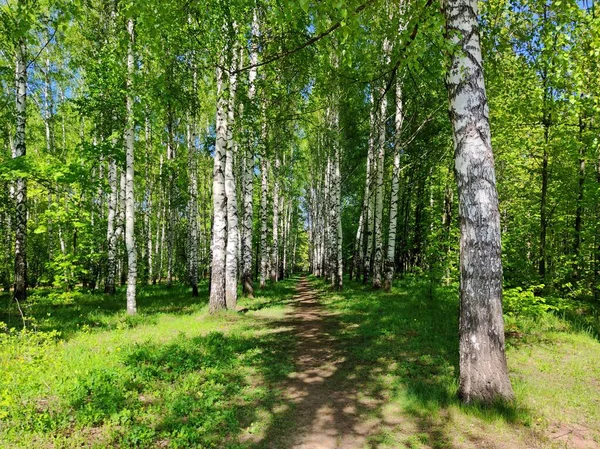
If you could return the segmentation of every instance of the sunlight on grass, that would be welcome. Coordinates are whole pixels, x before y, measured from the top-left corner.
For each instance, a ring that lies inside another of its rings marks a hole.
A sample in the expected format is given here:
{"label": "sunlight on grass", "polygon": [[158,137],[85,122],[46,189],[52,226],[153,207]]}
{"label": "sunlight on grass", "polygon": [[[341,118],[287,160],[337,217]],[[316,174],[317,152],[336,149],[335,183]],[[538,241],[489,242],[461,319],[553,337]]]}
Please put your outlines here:
{"label": "sunlight on grass", "polygon": [[[187,447],[242,448],[289,447],[289,436],[295,432],[295,403],[285,396],[281,385],[295,375],[295,349],[299,338],[293,323],[284,318],[292,305],[298,278],[291,278],[240,300],[241,313],[226,312],[213,317],[207,313],[207,284],[201,285],[201,298],[191,298],[186,287],[143,287],[139,302],[139,317],[126,317],[122,290],[115,297],[79,292],[38,292],[26,306],[29,329],[22,331],[14,311],[6,301],[3,317],[6,323],[0,333],[0,447],[34,448],[117,447],[122,448]],[[498,404],[492,407],[464,406],[457,400],[458,349],[458,302],[455,288],[436,288],[431,297],[428,283],[408,278],[397,283],[389,294],[348,281],[343,292],[331,292],[323,281],[310,278],[327,312],[323,326],[341,356],[329,380],[336,390],[352,393],[344,405],[357,420],[351,431],[366,434],[368,448],[480,448],[511,441],[511,447],[565,447],[562,440],[553,441],[552,429],[586,429],[586,441],[599,440],[600,404],[600,344],[593,334],[558,314],[548,313],[536,318],[512,314],[507,317],[507,352],[516,399],[515,404]]]}
{"label": "sunlight on grass", "polygon": [[[346,375],[363,395],[374,398],[385,396],[387,405],[369,413],[387,415],[390,420],[411,416],[412,422],[395,431],[396,439],[390,442],[389,428],[383,430],[375,447],[479,447],[477,441],[502,441],[509,433],[515,447],[527,447],[527,442],[531,440],[550,448],[553,444],[543,433],[564,415],[563,423],[597,428],[600,421],[600,394],[597,383],[600,376],[600,345],[589,332],[551,313],[533,318],[513,315],[506,318],[513,332],[508,333],[507,354],[517,401],[512,404],[498,404],[492,407],[464,406],[457,400],[458,380],[458,301],[456,288],[436,288],[431,299],[428,282],[409,278],[397,283],[389,295],[354,282],[347,282],[343,292],[330,292],[328,284],[314,278],[311,283],[323,294],[323,301],[342,323],[336,336],[353,360]],[[600,432],[592,430],[586,437],[591,441],[600,438]],[[390,412],[390,404],[397,404],[395,412]]]}

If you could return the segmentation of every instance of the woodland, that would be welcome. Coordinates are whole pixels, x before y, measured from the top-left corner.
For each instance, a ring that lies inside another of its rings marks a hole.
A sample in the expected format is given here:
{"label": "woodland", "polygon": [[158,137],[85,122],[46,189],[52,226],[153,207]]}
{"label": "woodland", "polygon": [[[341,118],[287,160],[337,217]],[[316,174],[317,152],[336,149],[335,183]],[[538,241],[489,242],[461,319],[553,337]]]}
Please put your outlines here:
{"label": "woodland", "polygon": [[600,23],[593,0],[229,0],[0,0],[0,446],[8,448],[551,448],[600,448],[600,77]]}

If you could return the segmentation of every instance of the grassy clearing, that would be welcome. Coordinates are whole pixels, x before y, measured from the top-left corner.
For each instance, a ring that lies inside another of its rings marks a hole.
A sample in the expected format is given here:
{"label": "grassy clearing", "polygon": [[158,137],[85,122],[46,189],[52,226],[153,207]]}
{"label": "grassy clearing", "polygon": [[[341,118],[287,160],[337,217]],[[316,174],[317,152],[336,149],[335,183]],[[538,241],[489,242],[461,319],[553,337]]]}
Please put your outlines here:
{"label": "grassy clearing", "polygon": [[[297,277],[270,287],[253,300],[242,300],[247,314],[226,313],[216,317],[207,314],[207,285],[202,286],[199,298],[190,298],[186,288],[146,287],[140,293],[138,318],[125,316],[123,291],[114,297],[76,292],[39,291],[24,305],[30,331],[9,330],[19,326],[21,320],[7,296],[1,296],[4,328],[0,335],[0,447],[13,448],[156,448],[242,448],[289,447],[289,435],[294,434],[294,406],[283,394],[282,385],[293,371],[297,336],[284,317],[294,293]],[[523,298],[506,310],[508,358],[517,399],[513,407],[464,407],[456,400],[458,360],[457,319],[458,311],[456,287],[430,289],[429,284],[409,278],[397,283],[391,293],[375,292],[349,281],[344,292],[332,294],[321,280],[310,280],[330,313],[324,327],[345,359],[329,381],[340,391],[359,391],[355,403],[347,403],[356,409],[355,431],[368,428],[368,448],[505,448],[600,447],[600,343],[595,332],[598,314],[537,307],[523,308]]]}
{"label": "grassy clearing", "polygon": [[[237,441],[256,427],[268,425],[279,395],[275,384],[294,368],[290,357],[294,342],[293,336],[269,324],[282,315],[293,295],[296,279],[291,279],[262,291],[254,300],[241,302],[248,310],[246,314],[227,313],[214,318],[207,314],[207,292],[205,284],[199,298],[190,298],[186,288],[147,287],[142,291],[138,302],[140,313],[135,319],[125,316],[123,291],[113,298],[99,294],[38,292],[24,307],[32,331],[9,330],[8,324],[0,335],[0,447],[29,448],[115,447],[126,448],[151,447],[239,447]],[[20,319],[15,310],[7,310],[4,323],[19,324]],[[2,297],[5,307],[10,304],[8,297]]]}
{"label": "grassy clearing", "polygon": [[516,400],[513,406],[479,407],[464,407],[457,401],[458,345],[458,301],[455,287],[435,289],[432,294],[428,283],[407,278],[397,283],[391,293],[375,292],[356,283],[347,283],[344,292],[332,294],[321,281],[313,280],[315,287],[321,289],[328,308],[335,312],[340,323],[335,335],[350,361],[341,367],[347,371],[341,375],[374,404],[378,399],[384,404],[369,412],[383,423],[388,422],[372,440],[372,447],[443,448],[520,447],[600,447],[600,344],[592,330],[600,323],[571,319],[558,310],[543,312],[534,309],[525,313],[511,311],[507,313],[507,353]]}

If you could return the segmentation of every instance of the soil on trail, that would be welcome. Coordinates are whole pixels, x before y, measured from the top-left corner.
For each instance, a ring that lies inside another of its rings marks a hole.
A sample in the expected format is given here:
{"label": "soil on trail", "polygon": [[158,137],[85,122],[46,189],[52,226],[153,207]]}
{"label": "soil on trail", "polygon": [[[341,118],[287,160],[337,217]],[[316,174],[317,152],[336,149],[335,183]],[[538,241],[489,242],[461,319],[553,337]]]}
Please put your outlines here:
{"label": "soil on trail", "polygon": [[400,447],[427,449],[514,449],[529,448],[536,449],[561,447],[574,448],[597,448],[595,444],[583,446],[572,440],[559,441],[522,426],[497,426],[490,428],[454,410],[442,406],[434,416],[427,413],[411,413],[395,400],[385,382],[372,386],[368,380],[384,375],[382,368],[352,356],[353,345],[369,344],[364,341],[341,341],[335,337],[345,333],[343,319],[320,303],[318,294],[305,277],[299,282],[292,310],[274,324],[278,328],[284,328],[296,337],[297,343],[294,355],[295,369],[278,388],[282,390],[287,405],[277,411],[278,416],[272,426],[256,442],[258,447],[278,449],[368,449]]}
{"label": "soil on trail", "polygon": [[346,360],[338,347],[332,334],[340,325],[337,319],[320,304],[316,293],[307,280],[303,278],[298,285],[298,291],[294,308],[281,323],[291,327],[298,340],[295,357],[296,371],[289,376],[283,387],[285,395],[294,405],[290,415],[295,424],[293,435],[277,435],[271,441],[278,447],[298,449],[330,449],[337,448],[352,449],[365,447],[368,437],[375,431],[380,431],[381,419],[368,419],[363,413],[379,405],[371,399],[361,399],[358,392],[352,387],[352,381],[343,374]]}

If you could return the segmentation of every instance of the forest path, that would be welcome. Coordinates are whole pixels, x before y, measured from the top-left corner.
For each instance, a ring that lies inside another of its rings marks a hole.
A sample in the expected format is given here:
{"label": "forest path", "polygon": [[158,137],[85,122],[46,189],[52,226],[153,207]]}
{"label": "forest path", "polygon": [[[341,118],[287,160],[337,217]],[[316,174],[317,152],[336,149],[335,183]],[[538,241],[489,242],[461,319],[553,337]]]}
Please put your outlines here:
{"label": "forest path", "polygon": [[298,285],[293,310],[279,323],[289,327],[297,338],[295,357],[296,369],[282,385],[285,396],[294,405],[289,414],[289,420],[294,423],[295,431],[285,435],[273,435],[269,440],[277,447],[297,449],[332,449],[337,448],[352,449],[365,447],[368,436],[379,429],[380,419],[367,418],[364,413],[378,404],[369,403],[363,404],[345,369],[346,359],[333,335],[340,326],[339,320],[319,302],[318,294],[306,278],[302,278]]}

